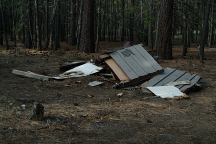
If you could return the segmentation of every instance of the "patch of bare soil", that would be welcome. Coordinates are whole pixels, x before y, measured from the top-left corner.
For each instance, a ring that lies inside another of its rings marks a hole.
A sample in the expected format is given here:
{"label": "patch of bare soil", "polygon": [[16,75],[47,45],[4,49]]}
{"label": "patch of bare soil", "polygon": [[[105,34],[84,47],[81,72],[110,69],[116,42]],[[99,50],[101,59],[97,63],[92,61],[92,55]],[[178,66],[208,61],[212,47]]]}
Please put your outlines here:
{"label": "patch of bare soil", "polygon": [[[94,87],[89,87],[88,83],[95,80],[104,80],[98,76],[90,76],[82,78],[75,78],[62,81],[55,81],[43,82],[32,79],[17,77],[11,73],[12,69],[17,69],[26,71],[30,71],[47,75],[54,75],[59,73],[59,65],[65,61],[76,59],[81,55],[65,54],[60,54],[25,56],[14,56],[7,53],[1,54],[0,61],[0,143],[22,144],[27,143],[84,143],[88,144],[93,143],[113,144],[126,143],[135,144],[152,143],[168,143],[172,144],[177,143],[181,144],[184,143],[216,143],[216,74],[216,58],[211,54],[215,51],[207,51],[208,60],[202,65],[196,58],[196,53],[191,50],[190,56],[184,59],[176,57],[174,60],[160,62],[163,67],[173,67],[192,72],[197,72],[206,80],[207,86],[202,90],[198,92],[189,94],[191,98],[188,100],[166,100],[143,94],[139,91],[130,91],[116,90],[112,89],[112,83],[105,81],[104,86]],[[30,118],[32,111],[33,102],[41,102],[45,107],[45,117],[43,121],[31,121]],[[116,96],[119,92],[124,92],[122,97]],[[21,107],[24,103],[25,108]],[[90,55],[87,59],[91,58]]]}

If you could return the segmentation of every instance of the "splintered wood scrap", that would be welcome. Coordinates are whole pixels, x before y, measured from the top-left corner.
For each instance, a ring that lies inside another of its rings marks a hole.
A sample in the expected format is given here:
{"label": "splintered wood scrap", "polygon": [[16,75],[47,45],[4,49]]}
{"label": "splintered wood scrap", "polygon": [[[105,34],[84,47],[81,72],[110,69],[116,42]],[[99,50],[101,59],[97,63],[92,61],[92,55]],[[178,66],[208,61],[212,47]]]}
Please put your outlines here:
{"label": "splintered wood scrap", "polygon": [[44,81],[48,81],[51,77],[38,74],[28,71],[27,72],[18,70],[16,70],[15,69],[11,72],[16,75],[25,77],[30,78],[36,79]]}
{"label": "splintered wood scrap", "polygon": [[94,82],[90,82],[88,85],[92,87],[94,87],[104,84],[104,82],[96,81],[92,81]]}
{"label": "splintered wood scrap", "polygon": [[117,76],[120,81],[129,81],[130,79],[129,78],[126,74],[118,65],[113,59],[109,59],[104,62],[112,69],[112,70],[116,76]]}
{"label": "splintered wood scrap", "polygon": [[176,100],[189,100],[190,98],[191,97],[185,94],[182,96],[173,98]]}

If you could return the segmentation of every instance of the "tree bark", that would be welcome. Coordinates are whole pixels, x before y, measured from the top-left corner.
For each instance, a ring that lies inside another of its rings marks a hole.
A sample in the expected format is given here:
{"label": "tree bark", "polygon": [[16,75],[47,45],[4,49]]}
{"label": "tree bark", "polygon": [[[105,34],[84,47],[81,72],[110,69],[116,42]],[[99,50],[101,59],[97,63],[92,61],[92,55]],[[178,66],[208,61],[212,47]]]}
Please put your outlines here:
{"label": "tree bark", "polygon": [[149,3],[149,14],[150,18],[148,26],[148,45],[149,49],[153,50],[153,24],[152,26],[153,19],[152,21],[153,17],[153,0],[150,0]]}
{"label": "tree bark", "polygon": [[162,0],[161,3],[160,9],[160,13],[158,27],[158,35],[157,46],[158,52],[160,57],[164,59],[172,59],[172,30],[173,8],[174,0]]}
{"label": "tree bark", "polygon": [[134,41],[134,18],[135,4],[135,0],[131,0],[132,12],[130,13],[129,28],[129,34],[130,32],[129,36],[130,42],[133,43]]}
{"label": "tree bark", "polygon": [[214,14],[215,9],[214,4],[215,4],[213,0],[212,0],[211,7],[211,15],[210,24],[209,39],[208,43],[209,47],[212,47],[213,45],[214,29],[214,19],[215,21]]}
{"label": "tree bark", "polygon": [[1,11],[0,12],[1,16],[0,14],[2,21],[2,27],[4,34],[4,36],[3,36],[5,39],[5,44],[7,49],[9,49],[8,38],[8,25],[6,20],[7,14],[6,16],[6,11],[5,11],[2,3],[0,0],[0,9]]}
{"label": "tree bark", "polygon": [[72,16],[71,20],[72,20],[71,32],[70,36],[71,34],[71,40],[70,38],[71,44],[72,45],[76,45],[77,43],[76,35],[77,21],[77,9],[76,11],[77,7],[77,1],[75,0],[72,2],[72,11],[71,9]]}
{"label": "tree bark", "polygon": [[60,48],[60,13],[59,15],[60,9],[60,2],[57,3],[57,7],[56,11],[57,11],[54,18],[53,30],[52,37],[52,46],[54,50],[58,50],[56,49]]}
{"label": "tree bark", "polygon": [[27,8],[24,20],[25,22],[25,47],[28,48],[32,48],[33,46],[33,31],[32,26],[33,28],[32,16],[33,18],[32,13],[32,8],[31,8],[32,6],[31,1],[26,0],[27,4]]}
{"label": "tree bark", "polygon": [[35,42],[37,50],[39,47],[40,51],[42,49],[41,36],[41,29],[40,31],[41,28],[39,20],[39,14],[38,1],[37,0],[34,1],[35,3],[34,2],[35,6],[35,18],[36,32],[36,38]]}
{"label": "tree bark", "polygon": [[[183,44],[182,55],[183,57],[186,56],[188,47],[188,33],[187,35],[188,27],[188,21],[187,23],[188,17],[187,12],[184,6],[182,4],[182,10],[183,8],[182,12],[183,14],[182,19],[183,25],[182,23],[183,27],[183,31],[182,34],[183,42],[182,40]],[[182,1],[183,4],[187,2],[188,1]]]}
{"label": "tree bark", "polygon": [[199,51],[200,57],[200,61],[203,62],[204,60],[204,56],[205,58],[204,53],[204,48],[207,43],[208,38],[209,26],[209,20],[210,8],[211,0],[207,0],[203,1],[204,6],[205,4],[204,11],[204,15],[203,24],[201,39],[200,47]]}
{"label": "tree bark", "polygon": [[81,52],[90,53],[94,53],[95,51],[95,42],[94,25],[94,0],[85,0],[84,4],[84,8],[82,18],[82,24],[81,35],[80,46],[80,50]]}
{"label": "tree bark", "polygon": [[3,21],[1,13],[2,13],[2,8],[0,3],[0,45],[3,45]]}
{"label": "tree bark", "polygon": [[45,42],[45,48],[48,49],[50,40],[50,30],[49,25],[50,27],[49,20],[49,0],[46,0],[46,11],[45,9],[46,13],[45,28],[46,33]]}

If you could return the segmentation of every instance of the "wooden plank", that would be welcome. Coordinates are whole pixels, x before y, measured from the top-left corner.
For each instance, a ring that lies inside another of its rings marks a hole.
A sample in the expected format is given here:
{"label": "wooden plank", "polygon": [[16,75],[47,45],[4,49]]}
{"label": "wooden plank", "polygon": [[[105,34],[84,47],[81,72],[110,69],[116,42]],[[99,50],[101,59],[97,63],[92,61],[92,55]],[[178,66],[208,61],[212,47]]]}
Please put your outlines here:
{"label": "wooden plank", "polygon": [[36,79],[44,81],[48,81],[51,77],[38,74],[28,71],[28,72],[17,70],[13,70],[12,72],[13,74],[25,77],[30,78]]}
{"label": "wooden plank", "polygon": [[129,78],[124,72],[113,59],[109,59],[104,62],[109,66],[119,79],[119,80],[124,81],[129,81],[130,79]]}

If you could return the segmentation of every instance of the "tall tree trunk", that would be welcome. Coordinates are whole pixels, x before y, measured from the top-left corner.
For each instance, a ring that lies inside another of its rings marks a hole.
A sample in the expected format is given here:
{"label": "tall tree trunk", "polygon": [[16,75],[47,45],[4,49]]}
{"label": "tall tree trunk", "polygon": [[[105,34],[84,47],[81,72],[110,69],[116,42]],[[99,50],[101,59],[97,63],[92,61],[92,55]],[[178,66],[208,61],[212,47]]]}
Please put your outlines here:
{"label": "tall tree trunk", "polygon": [[174,0],[161,0],[160,13],[158,29],[158,41],[157,47],[159,54],[160,57],[164,59],[171,59],[172,57],[172,30],[173,8]]}
{"label": "tall tree trunk", "polygon": [[94,53],[95,51],[95,43],[94,26],[94,0],[85,0],[84,4],[84,8],[82,18],[82,27],[81,34],[80,47],[80,51],[83,52],[90,53]]}
{"label": "tall tree trunk", "polygon": [[0,14],[2,21],[2,26],[4,33],[5,40],[6,48],[9,49],[8,38],[8,25],[6,19],[7,15],[6,14],[6,9],[5,11],[2,3],[2,1],[0,1],[0,11],[1,9]]}
{"label": "tall tree trunk", "polygon": [[211,0],[207,0],[203,1],[204,6],[205,4],[204,11],[203,24],[202,24],[203,26],[202,31],[200,47],[199,51],[200,57],[200,61],[203,62],[204,60],[204,56],[205,58],[204,53],[204,48],[207,43],[209,28],[209,20],[210,8]]}
{"label": "tall tree trunk", "polygon": [[25,47],[28,48],[32,48],[33,46],[33,27],[32,16],[33,18],[32,14],[31,1],[27,0],[26,0],[27,4],[27,10],[23,12],[26,12],[24,20],[25,22]]}
{"label": "tall tree trunk", "polygon": [[153,51],[153,24],[152,26],[153,18],[153,0],[150,0],[149,5],[149,14],[150,18],[148,26],[148,45],[149,49],[152,49]]}
{"label": "tall tree trunk", "polygon": [[208,43],[209,47],[212,47],[213,45],[214,29],[214,19],[215,21],[214,14],[215,8],[214,3],[215,5],[214,0],[212,0],[211,7],[211,14],[210,23],[209,27],[210,25],[209,38]]}
{"label": "tall tree trunk", "polygon": [[60,48],[60,12],[59,14],[60,10],[60,1],[57,2],[57,7],[54,19],[54,23],[52,29],[53,30],[52,37],[52,47],[54,50],[58,50],[56,49]]}
{"label": "tall tree trunk", "polygon": [[72,8],[71,6],[72,10],[71,9],[72,17],[71,19],[72,21],[71,30],[71,35],[70,33],[71,37],[71,40],[70,38],[71,44],[72,45],[76,45],[77,43],[76,35],[77,21],[77,1],[75,0],[73,1],[72,2]]}
{"label": "tall tree trunk", "polygon": [[182,56],[186,56],[188,47],[188,36],[187,31],[188,27],[187,24],[184,24],[183,33],[183,37],[182,35],[183,39],[183,45]]}
{"label": "tall tree trunk", "polygon": [[121,37],[121,41],[124,41],[125,39],[125,0],[121,0],[122,4],[121,12],[122,16],[122,24]]}
{"label": "tall tree trunk", "polygon": [[50,24],[49,19],[49,0],[46,0],[46,4],[45,8],[46,6],[45,12],[46,10],[46,13],[45,17],[46,15],[45,26],[45,31],[46,35],[45,40],[45,48],[48,49],[50,40],[50,29],[49,26],[50,26],[49,22]]}
{"label": "tall tree trunk", "polygon": [[95,48],[95,52],[98,52],[99,50],[100,45],[99,40],[100,42],[101,28],[101,23],[100,25],[101,21],[101,0],[98,0],[98,8],[96,12],[97,14],[96,22],[97,20],[96,27],[96,37]]}
{"label": "tall tree trunk", "polygon": [[16,47],[17,44],[16,39],[16,28],[15,15],[16,15],[15,10],[15,2],[14,1],[16,0],[12,0],[12,27],[13,39],[12,39],[14,43],[14,47]]}
{"label": "tall tree trunk", "polygon": [[[112,25],[111,21],[112,23],[111,18],[111,16],[109,15],[107,15],[107,24],[106,22],[107,29],[108,41],[111,41],[111,34],[112,28],[111,23]],[[108,14],[111,13],[111,3],[110,5],[111,1],[112,0],[108,0],[107,5],[107,12]]]}
{"label": "tall tree trunk", "polygon": [[114,34],[113,39],[115,41],[117,41],[117,33],[118,25],[117,12],[118,2],[115,6],[115,1],[113,1],[113,5],[114,19],[114,27],[113,31],[114,29],[113,36]]}
{"label": "tall tree trunk", "polygon": [[35,41],[36,39],[35,45],[36,43],[36,47],[38,50],[38,47],[41,51],[42,47],[41,41],[41,37],[40,28],[41,30],[39,19],[39,11],[38,4],[38,0],[35,0],[35,4],[34,2],[35,6],[35,19],[36,33],[36,37]]}
{"label": "tall tree trunk", "polygon": [[[183,17],[182,15],[183,29],[182,35],[183,41],[182,40],[183,44],[182,56],[186,56],[188,47],[188,33],[187,35],[188,31],[188,24],[187,19],[188,21],[188,16],[185,6],[182,5],[182,7],[183,11],[182,9]],[[183,4],[187,2],[188,1],[182,1]]]}
{"label": "tall tree trunk", "polygon": [[82,21],[83,9],[83,5],[84,1],[82,0],[78,1],[77,0],[78,8],[80,8],[76,11],[79,11],[77,25],[77,35],[76,33],[77,37],[77,50],[80,50],[80,45],[81,37],[82,25]]}
{"label": "tall tree trunk", "polygon": [[131,0],[132,12],[130,13],[129,28],[130,35],[129,36],[130,42],[132,42],[133,44],[134,40],[134,19],[135,5],[135,0]]}
{"label": "tall tree trunk", "polygon": [[2,13],[1,15],[2,11],[1,2],[0,3],[0,45],[3,45],[3,22]]}

